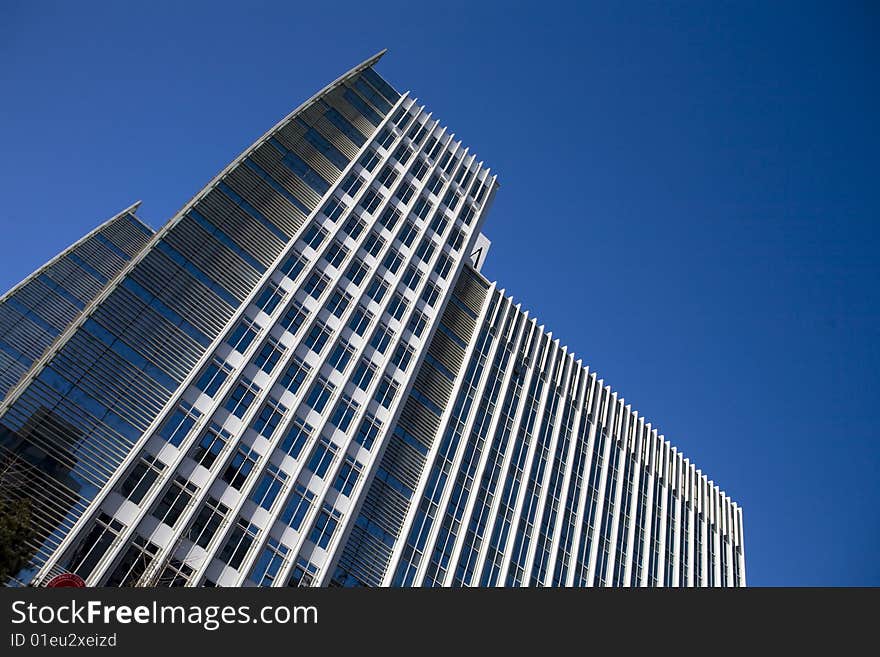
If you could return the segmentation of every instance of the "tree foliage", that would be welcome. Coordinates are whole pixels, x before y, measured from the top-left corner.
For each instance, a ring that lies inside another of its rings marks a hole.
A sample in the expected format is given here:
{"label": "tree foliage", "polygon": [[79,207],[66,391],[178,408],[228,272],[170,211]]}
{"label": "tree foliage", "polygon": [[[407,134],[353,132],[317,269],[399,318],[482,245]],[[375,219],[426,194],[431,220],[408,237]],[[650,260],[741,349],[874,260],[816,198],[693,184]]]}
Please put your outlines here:
{"label": "tree foliage", "polygon": [[28,545],[34,533],[31,523],[31,502],[26,499],[0,499],[0,585],[16,574],[28,563],[32,552]]}

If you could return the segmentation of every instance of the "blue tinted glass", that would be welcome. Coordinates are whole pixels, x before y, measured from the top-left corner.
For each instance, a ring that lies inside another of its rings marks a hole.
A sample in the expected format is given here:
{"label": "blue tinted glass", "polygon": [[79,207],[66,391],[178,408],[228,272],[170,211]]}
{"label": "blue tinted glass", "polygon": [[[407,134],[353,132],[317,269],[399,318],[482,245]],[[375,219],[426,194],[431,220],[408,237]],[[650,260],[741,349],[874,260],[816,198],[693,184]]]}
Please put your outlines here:
{"label": "blue tinted glass", "polygon": [[366,139],[362,133],[358,130],[334,108],[328,108],[324,116],[355,144],[360,148],[365,143]]}

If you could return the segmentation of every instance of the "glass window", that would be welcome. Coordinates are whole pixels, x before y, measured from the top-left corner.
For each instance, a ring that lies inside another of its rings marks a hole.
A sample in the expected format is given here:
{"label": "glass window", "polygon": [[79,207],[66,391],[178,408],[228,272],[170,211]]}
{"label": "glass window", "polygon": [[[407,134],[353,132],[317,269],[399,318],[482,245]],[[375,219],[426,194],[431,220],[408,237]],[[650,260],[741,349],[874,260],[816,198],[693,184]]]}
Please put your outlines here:
{"label": "glass window", "polygon": [[354,348],[344,340],[339,340],[328,356],[328,363],[335,369],[340,372],[344,372],[354,353]]}
{"label": "glass window", "polygon": [[214,498],[209,496],[194,520],[187,533],[187,537],[202,548],[206,548],[217,532],[222,525],[224,520],[229,512],[229,508]]}
{"label": "glass window", "polygon": [[383,264],[388,271],[393,274],[396,274],[404,262],[404,258],[397,250],[391,249],[387,254],[383,262]]}
{"label": "glass window", "polygon": [[[194,573],[194,569],[190,566],[175,558],[172,558],[166,562],[158,577],[157,586],[166,587],[185,587],[191,579]],[[210,586],[207,583],[203,586]]]}
{"label": "glass window", "polygon": [[435,265],[434,270],[440,278],[447,278],[453,266],[453,260],[446,252],[442,252]]}
{"label": "glass window", "polygon": [[373,300],[378,304],[380,304],[388,290],[389,286],[388,282],[383,278],[379,276],[376,276],[369,285],[366,292],[367,296]]}
{"label": "glass window", "polygon": [[240,490],[256,463],[258,454],[248,447],[241,445],[227,467],[222,477],[224,481],[234,488]]}
{"label": "glass window", "polygon": [[86,579],[91,574],[97,564],[107,552],[124,527],[119,521],[102,512],[98,516],[91,528],[80,543],[69,560],[67,569]]}
{"label": "glass window", "polygon": [[189,404],[182,402],[169,417],[158,431],[158,435],[175,447],[179,447],[183,439],[189,432],[197,421],[201,416],[200,412]]}
{"label": "glass window", "polygon": [[280,384],[292,393],[296,394],[300,388],[303,382],[308,376],[310,372],[310,367],[297,357],[294,357],[288,366],[284,374],[280,380]]}
{"label": "glass window", "polygon": [[386,127],[383,127],[379,134],[377,139],[377,143],[382,147],[386,149],[395,141],[395,136],[393,132]]}
{"label": "glass window", "polygon": [[425,262],[429,261],[436,249],[436,245],[429,237],[425,237],[418,246],[415,253],[417,257],[418,257]]}
{"label": "glass window", "polygon": [[371,147],[364,152],[359,161],[361,167],[370,172],[374,169],[381,159],[376,149]]}
{"label": "glass window", "polygon": [[308,263],[308,261],[303,255],[296,251],[293,252],[286,258],[280,267],[280,269],[286,276],[292,280],[296,280],[305,267]]}
{"label": "glass window", "polygon": [[322,437],[316,445],[308,462],[307,467],[320,478],[324,478],[335,457],[338,448],[327,439]]}
{"label": "glass window", "polygon": [[410,264],[407,268],[402,278],[402,283],[412,290],[416,289],[420,283],[422,278],[422,274],[415,264]]}
{"label": "glass window", "polygon": [[228,539],[219,557],[221,561],[235,569],[239,568],[252,545],[259,532],[259,528],[255,525],[249,523],[242,518],[239,518]]}
{"label": "glass window", "polygon": [[287,586],[290,587],[311,587],[317,579],[318,572],[318,568],[302,556],[297,561],[292,570]]}
{"label": "glass window", "polygon": [[218,358],[214,358],[204,371],[196,383],[196,387],[208,396],[213,397],[226,380],[233,369],[223,361]]}
{"label": "glass window", "polygon": [[387,205],[381,214],[378,220],[378,223],[386,228],[390,232],[394,230],[402,216],[401,210],[391,205]]}
{"label": "glass window", "polygon": [[421,310],[414,310],[407,327],[415,336],[421,336],[427,326],[428,318]]}
{"label": "glass window", "polygon": [[371,382],[377,370],[377,366],[367,359],[361,359],[359,362],[352,375],[352,382],[360,389],[365,391]]}
{"label": "glass window", "polygon": [[404,296],[400,292],[396,292],[389,303],[387,311],[393,317],[398,320],[402,318],[407,309],[408,303]]}
{"label": "glass window", "polygon": [[426,186],[429,192],[435,195],[439,195],[439,192],[442,188],[445,182],[445,180],[438,173],[434,173],[429,180],[428,184]]}
{"label": "glass window", "polygon": [[362,233],[366,226],[365,222],[357,216],[351,215],[346,221],[342,230],[350,236],[351,238],[356,240]]}
{"label": "glass window", "polygon": [[[474,170],[469,168],[465,169],[463,166],[462,170],[466,170],[466,175],[464,175],[460,181],[461,187],[464,191],[468,188],[472,179],[474,175]],[[472,160],[473,163],[473,157]]]}
{"label": "glass window", "polygon": [[137,463],[125,479],[120,488],[120,493],[127,499],[135,504],[139,504],[164,470],[166,466],[155,457],[146,453]]}
{"label": "glass window", "polygon": [[281,520],[295,530],[299,531],[302,525],[304,519],[308,513],[314,501],[315,495],[302,484],[297,484],[289,497],[283,513],[281,515]]}
{"label": "glass window", "polygon": [[253,420],[251,426],[257,433],[267,438],[270,438],[286,413],[288,409],[276,399],[270,397]]}
{"label": "glass window", "polygon": [[430,229],[435,232],[439,235],[445,231],[449,224],[449,220],[445,214],[446,213],[437,213],[433,218],[430,224]]}
{"label": "glass window", "polygon": [[373,215],[383,200],[381,195],[374,189],[370,187],[361,198],[359,205],[366,213]]}
{"label": "glass window", "polygon": [[374,415],[367,413],[363,419],[354,440],[366,450],[371,450],[371,449],[379,435],[381,428],[381,424]]}
{"label": "glass window", "polygon": [[345,212],[347,208],[343,201],[334,195],[325,205],[322,211],[325,216],[334,221],[338,220]]}
{"label": "glass window", "polygon": [[235,328],[227,339],[227,343],[234,349],[242,353],[251,345],[258,335],[259,327],[255,325],[253,321],[245,318]]}
{"label": "glass window", "polygon": [[405,372],[414,354],[414,349],[410,346],[403,343],[399,343],[396,348],[391,360],[393,364],[403,371]]}
{"label": "glass window", "polygon": [[484,184],[481,183],[479,190],[475,197],[476,204],[480,204],[483,200],[487,191],[488,187]]}
{"label": "glass window", "polygon": [[292,302],[285,314],[280,320],[280,324],[288,331],[295,335],[308,317],[307,311],[297,302]]}
{"label": "glass window", "polygon": [[303,288],[308,295],[316,299],[321,295],[326,288],[329,282],[329,278],[322,273],[315,271],[309,277],[303,287]]}
{"label": "glass window", "polygon": [[378,353],[385,353],[393,336],[393,332],[386,323],[381,323],[376,329],[370,342],[370,344]]}
{"label": "glass window", "polygon": [[398,390],[398,384],[388,375],[383,375],[382,379],[377,387],[374,398],[377,403],[385,408],[389,408],[397,394]]}
{"label": "glass window", "polygon": [[364,250],[376,258],[384,245],[385,241],[376,231],[372,231],[367,237],[363,245]]}
{"label": "glass window", "polygon": [[337,318],[341,318],[350,303],[352,298],[349,294],[337,289],[331,295],[326,305],[328,312]]}
{"label": "glass window", "polygon": [[231,434],[223,429],[216,423],[212,423],[210,427],[204,432],[201,439],[195,446],[192,454],[192,458],[206,469],[210,469],[215,462],[218,456],[231,439]]}
{"label": "glass window", "polygon": [[404,181],[398,187],[394,195],[401,203],[406,204],[409,202],[415,193],[415,188],[411,183]]}
{"label": "glass window", "polygon": [[270,537],[267,542],[260,555],[257,559],[251,576],[251,580],[261,587],[268,587],[272,586],[278,573],[282,568],[288,557],[290,550],[289,548],[276,539]]}
{"label": "glass window", "polygon": [[303,343],[309,348],[316,353],[320,353],[326,344],[331,334],[330,330],[326,325],[321,322],[317,322],[312,328]]}
{"label": "glass window", "polygon": [[399,144],[394,153],[394,158],[404,166],[409,160],[413,156],[414,150],[411,145],[404,140]]}
{"label": "glass window", "polygon": [[465,236],[463,231],[457,226],[454,226],[450,232],[448,242],[453,250],[460,251],[464,243]]}
{"label": "glass window", "polygon": [[[419,129],[416,135],[411,137],[416,144],[421,143],[424,138],[437,124],[436,120],[433,125],[429,127],[427,119],[423,124],[415,124],[415,122],[411,131],[415,129],[417,125],[419,125]],[[430,149],[427,147],[426,151]]]}
{"label": "glass window", "polygon": [[301,453],[303,448],[309,439],[313,431],[313,427],[299,417],[295,417],[290,424],[280,445],[281,450],[285,452],[293,458],[297,459]]}
{"label": "glass window", "polygon": [[413,177],[420,180],[424,176],[427,171],[429,167],[427,160],[420,155],[417,161],[411,169]]}
{"label": "glass window", "polygon": [[271,314],[276,309],[283,299],[286,294],[277,283],[270,282],[261,292],[257,298],[256,305],[267,314]]}
{"label": "glass window", "polygon": [[440,143],[438,139],[433,135],[431,135],[426,143],[425,149],[424,149],[430,158],[435,158],[440,148]]}
{"label": "glass window", "polygon": [[422,292],[421,297],[427,305],[434,306],[440,295],[440,290],[437,285],[429,281],[425,286]]}
{"label": "glass window", "polygon": [[331,423],[343,432],[347,431],[354,417],[358,410],[359,406],[349,395],[343,395],[334,412],[331,418]]}
{"label": "glass window", "polygon": [[271,373],[277,365],[285,350],[283,346],[273,337],[269,337],[267,341],[261,348],[255,357],[253,362],[259,369],[267,373]]}
{"label": "glass window", "polygon": [[396,180],[398,175],[395,166],[389,163],[384,166],[377,178],[380,184],[389,189],[390,189]]}
{"label": "glass window", "polygon": [[326,406],[336,387],[322,376],[314,384],[306,400],[306,404],[320,414]]}
{"label": "glass window", "polygon": [[[407,110],[404,106],[399,106],[391,120],[400,129],[404,123],[408,122],[409,117]],[[403,120],[407,118],[407,121]]]}
{"label": "glass window", "polygon": [[348,254],[348,249],[341,244],[338,240],[334,240],[324,255],[325,260],[334,267],[338,269]]}
{"label": "glass window", "polygon": [[259,390],[250,379],[243,378],[239,384],[235,387],[224,405],[225,409],[238,418],[242,418],[254,401]]}
{"label": "glass window", "polygon": [[363,336],[374,318],[373,314],[368,310],[362,306],[358,306],[351,316],[348,326],[356,335]]}
{"label": "glass window", "polygon": [[461,220],[464,225],[470,225],[476,213],[474,208],[468,203],[463,209],[460,215]]}
{"label": "glass window", "polygon": [[252,500],[259,506],[270,511],[287,479],[287,475],[275,465],[270,463],[266,468],[262,477],[252,493]]}
{"label": "glass window", "polygon": [[418,229],[412,220],[408,219],[405,223],[398,236],[398,238],[405,246],[410,247],[414,241],[418,234]]}
{"label": "glass window", "polygon": [[413,208],[413,213],[421,219],[425,219],[430,213],[432,209],[432,205],[426,196],[420,196]]}
{"label": "glass window", "polygon": [[418,120],[414,121],[407,134],[410,139],[416,142],[420,141],[421,138],[420,135],[423,137],[427,129],[422,121]]}
{"label": "glass window", "polygon": [[347,456],[338,473],[333,488],[345,496],[350,497],[354,487],[358,480],[362,471],[362,465],[350,456]]}
{"label": "glass window", "polygon": [[326,549],[334,534],[341,518],[341,513],[329,505],[325,503],[318,515],[312,530],[308,538],[320,548]]}
{"label": "glass window", "polygon": [[350,196],[354,197],[364,184],[365,182],[364,178],[352,172],[343,182],[341,186],[341,189]]}
{"label": "glass window", "polygon": [[173,528],[198,489],[194,484],[181,476],[177,475],[153,511],[151,515]]}
{"label": "glass window", "polygon": [[358,286],[362,283],[368,272],[368,269],[360,258],[355,258],[352,262],[345,274],[348,279],[353,283]]}
{"label": "glass window", "polygon": [[132,587],[142,584],[142,579],[159,552],[159,547],[140,536],[136,536],[129,546],[119,563],[107,579],[106,586],[111,587]]}

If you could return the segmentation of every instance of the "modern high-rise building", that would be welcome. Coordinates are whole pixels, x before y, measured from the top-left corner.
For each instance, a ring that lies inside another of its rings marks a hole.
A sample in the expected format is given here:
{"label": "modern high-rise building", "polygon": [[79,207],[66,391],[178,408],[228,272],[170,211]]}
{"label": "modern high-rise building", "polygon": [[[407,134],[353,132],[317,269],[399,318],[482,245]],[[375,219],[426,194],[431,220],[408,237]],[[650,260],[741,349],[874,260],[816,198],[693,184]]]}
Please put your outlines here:
{"label": "modern high-rise building", "polygon": [[60,572],[76,572],[92,586],[745,586],[742,510],[627,403],[480,271],[490,243],[480,232],[497,187],[495,174],[408,94],[400,94],[373,70],[381,52],[322,89],[242,153],[154,235],[129,209],[76,244],[0,300],[0,443],[3,459],[28,476],[0,476],[0,492],[5,498],[28,497],[34,530],[25,565],[9,583],[41,585]]}
{"label": "modern high-rise building", "polygon": [[15,385],[44,353],[56,338],[64,332],[84,309],[121,270],[145,245],[154,232],[136,216],[139,201],[107,221],[47,263],[0,298],[0,399],[4,398]]}

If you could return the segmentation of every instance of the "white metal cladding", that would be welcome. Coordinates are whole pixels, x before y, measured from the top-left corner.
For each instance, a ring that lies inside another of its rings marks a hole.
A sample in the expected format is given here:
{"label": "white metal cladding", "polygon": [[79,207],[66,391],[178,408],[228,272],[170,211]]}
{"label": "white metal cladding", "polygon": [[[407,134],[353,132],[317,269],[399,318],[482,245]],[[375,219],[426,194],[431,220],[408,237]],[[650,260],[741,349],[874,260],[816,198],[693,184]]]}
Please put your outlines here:
{"label": "white metal cladding", "polygon": [[[471,395],[475,400],[466,419],[464,433],[441,493],[437,494],[430,466],[438,457],[436,443],[408,512],[408,519],[383,580],[384,585],[444,586],[562,585],[575,586],[745,586],[741,509],[608,386],[492,285],[485,299],[497,299],[494,316],[484,315],[473,334],[475,341],[482,328],[492,327],[494,337],[483,358],[490,363],[505,345],[521,357],[516,367],[499,369],[503,382],[490,392],[498,403],[475,470],[465,494],[456,479],[471,441],[480,442],[478,399],[495,383],[488,365]],[[468,387],[460,373],[453,398]],[[575,530],[569,543],[566,525],[573,514]],[[448,408],[438,435],[453,421]],[[514,317],[513,330],[501,328],[505,317]],[[501,406],[514,399],[515,409]],[[582,480],[574,498],[569,493]],[[491,485],[481,490],[483,478]],[[577,458],[579,449],[587,458]]]}
{"label": "white metal cladding", "polygon": [[[303,560],[318,571],[333,546],[316,547],[307,537],[322,510],[344,515],[365,477],[345,497],[330,488],[347,455],[364,460],[360,467],[367,473],[374,455],[356,444],[352,433],[334,432],[328,421],[344,393],[359,405],[350,426],[357,427],[368,412],[387,432],[417,368],[417,355],[401,370],[389,363],[405,338],[416,354],[421,354],[494,194],[495,177],[413,100],[403,94],[328,193],[300,237],[314,224],[327,232],[317,250],[299,240],[290,243],[249,299],[276,283],[285,298],[268,315],[246,302],[227,325],[226,335],[234,331],[242,317],[249,316],[262,327],[259,337],[240,355],[219,340],[201,362],[217,356],[231,369],[223,386],[208,399],[190,383],[168,405],[149,433],[162,426],[181,404],[189,404],[199,417],[176,449],[154,435],[146,444],[143,453],[160,460],[162,471],[136,505],[116,492],[138,462],[131,457],[106,489],[77,542],[72,540],[45,572],[46,576],[66,567],[63,562],[89,538],[88,529],[110,519],[123,527],[87,578],[90,583],[141,584],[163,582],[163,573],[186,571],[185,581],[191,585],[206,579],[220,585],[247,584],[256,560],[271,546],[282,554],[283,565],[271,573],[275,583],[285,583],[290,570]],[[370,357],[378,372],[364,392],[326,364],[334,345],[342,338],[354,348],[348,373],[364,354]],[[229,509],[210,543],[201,548],[185,537],[209,495]],[[219,422],[229,434],[226,445],[209,470],[196,466],[188,454],[212,422]],[[299,484],[306,485],[315,498],[299,532],[289,530],[279,519],[285,507],[282,502]],[[195,491],[171,527],[150,515],[177,479]],[[307,446],[295,460],[280,454],[277,446],[297,414],[314,427]],[[244,376],[252,379],[260,390],[240,421],[222,410],[222,403]],[[239,491],[220,478],[241,445],[258,453],[251,474]],[[250,499],[264,472],[275,466],[287,475],[269,513]],[[274,393],[285,409],[283,419],[270,436],[255,435],[250,424]],[[217,559],[241,525],[255,536],[235,569]],[[308,456],[323,438],[336,448],[336,457],[323,478],[306,471]],[[279,392],[277,382],[296,356],[310,365],[309,375],[294,394]],[[284,348],[284,355],[268,377],[254,370],[252,358],[274,339]],[[334,385],[332,397],[319,414],[302,408],[304,398],[321,376]],[[278,322],[298,302],[311,317],[291,335]],[[352,314],[363,306],[375,316],[363,339],[347,329]],[[351,302],[337,322],[324,308],[324,302],[339,291],[351,295]],[[318,354],[302,345],[311,327],[325,323],[329,334]],[[400,390],[386,409],[372,398],[387,374]],[[133,552],[140,553],[137,579],[115,580],[115,573]],[[292,280],[280,270],[295,251],[308,263]],[[325,290],[314,300],[304,290],[313,273],[327,277]],[[368,271],[357,285],[346,278],[349,264],[361,257]],[[387,326],[394,336],[380,354],[367,341]],[[385,281],[390,289],[377,303],[366,295],[374,281]],[[348,249],[343,262],[332,266],[327,260],[330,248],[340,244]],[[388,309],[399,291],[407,303],[403,315],[392,316]],[[350,218],[360,216],[366,226],[353,238],[345,232]],[[395,207],[400,215],[389,229],[381,224],[385,210]],[[360,207],[372,192],[379,191],[378,207]],[[341,200],[347,210],[332,217],[331,198]],[[425,317],[415,334],[408,326],[417,313]],[[377,182],[389,166],[395,170],[394,181]],[[402,281],[412,266],[419,274],[406,285]],[[375,247],[374,235],[384,240],[373,256],[364,251]],[[401,254],[402,261],[388,265],[391,251]],[[363,181],[357,190],[347,185],[353,176]],[[425,186],[437,179],[440,184],[429,192]],[[376,440],[375,452],[384,440],[381,434]],[[370,163],[373,150],[379,157]]]}
{"label": "white metal cladding", "polygon": [[[89,585],[250,586],[369,585],[442,586],[745,586],[741,509],[529,314],[468,264],[498,184],[494,174],[408,94],[398,94],[371,69],[378,55],[349,72],[279,123],[229,166],[155,237],[187,236],[186,212],[225,179],[247,203],[256,203],[293,237],[283,240],[214,199],[211,210],[238,224],[240,240],[266,266],[264,275],[233,281],[211,257],[200,263],[244,299],[227,314],[200,318],[218,325],[216,336],[194,365],[176,364],[188,373],[32,581],[81,567]],[[306,133],[329,120],[309,110],[324,97],[347,97],[345,118],[365,137],[360,145],[338,136],[338,156]],[[260,147],[273,138],[331,181],[322,195],[278,166],[278,152]],[[253,172],[261,170],[280,187],[258,186]],[[235,167],[251,154],[258,168]]]}
{"label": "white metal cladding", "polygon": [[[342,143],[350,135],[361,146],[384,117],[353,89],[363,76],[376,75],[370,69],[382,52],[343,75],[280,122],[227,167],[152,238],[145,248],[114,278],[59,337],[0,405],[0,437],[26,459],[32,454],[46,456],[34,465],[50,464],[42,479],[55,500],[33,507],[34,524],[38,531],[30,564],[13,579],[21,583],[40,580],[81,529],[103,496],[155,426],[163,407],[176,401],[178,392],[198,367],[208,346],[223,337],[223,324],[231,320],[261,282],[258,272],[265,272],[295,233],[285,232],[302,226],[290,222],[291,212],[303,222],[312,214],[289,177],[264,173],[261,185],[247,185],[238,174],[270,146],[270,138],[306,116],[319,104],[326,112],[336,111],[335,132],[324,137]],[[308,174],[324,155],[299,151],[294,154]],[[192,222],[199,223],[199,240],[185,239]],[[371,114],[370,120],[357,121],[360,111]],[[370,124],[365,135],[352,125]],[[118,534],[121,528],[114,522],[108,534]],[[274,225],[261,211],[273,213]],[[230,282],[247,284],[220,289]],[[251,202],[266,205],[257,211]]]}

